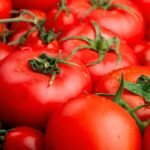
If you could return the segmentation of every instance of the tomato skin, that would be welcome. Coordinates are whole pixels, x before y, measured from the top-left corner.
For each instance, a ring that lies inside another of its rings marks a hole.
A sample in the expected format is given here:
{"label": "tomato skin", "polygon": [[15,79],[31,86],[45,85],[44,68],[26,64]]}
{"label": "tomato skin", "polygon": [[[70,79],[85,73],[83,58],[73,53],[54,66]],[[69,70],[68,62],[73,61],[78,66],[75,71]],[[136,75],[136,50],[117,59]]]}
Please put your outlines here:
{"label": "tomato skin", "polygon": [[58,54],[45,49],[37,51],[33,50],[30,46],[29,49],[19,50],[8,56],[2,63],[0,67],[0,76],[1,80],[0,87],[0,95],[1,99],[0,104],[0,117],[3,121],[11,126],[22,125],[26,125],[42,129],[46,126],[48,118],[50,114],[53,110],[72,98],[80,95],[85,91],[91,92],[91,79],[87,70],[83,64],[79,61],[74,59],[70,60],[79,65],[71,65],[59,64],[62,71],[59,75],[57,75],[54,81],[52,86],[49,85],[51,77],[51,75],[46,75],[34,72],[30,69],[28,62],[29,60],[34,58],[43,53],[46,53],[52,56],[57,56]]}
{"label": "tomato skin", "polygon": [[2,60],[7,56],[13,52],[15,50],[10,46],[9,46],[6,44],[2,42],[0,42],[0,62]]}
{"label": "tomato skin", "polygon": [[39,131],[33,128],[27,127],[17,127],[13,129],[9,131],[8,131],[5,137],[3,148],[3,150],[11,150],[9,149],[16,150],[43,150],[44,148],[44,135]]}
{"label": "tomato skin", "polygon": [[150,148],[149,137],[150,139],[150,125],[148,125],[144,130],[144,132],[142,142],[142,146],[143,144],[142,150],[149,150]]}
{"label": "tomato skin", "polygon": [[[118,4],[118,3],[126,7],[128,7],[128,11],[120,8],[113,7],[112,8],[107,10],[102,8],[98,8],[92,11],[87,15],[87,12],[92,6],[89,1],[79,2],[79,0],[77,2],[70,0],[69,7],[76,16],[78,16],[79,19],[85,22],[90,22],[91,20],[95,20],[99,25],[100,27],[104,27],[109,30],[113,32],[120,37],[125,40],[130,44],[136,43],[137,41],[141,40],[144,36],[145,27],[145,23],[143,18],[140,12],[134,4],[134,3],[129,0],[112,0],[112,7],[113,5],[114,4]],[[137,25],[138,23],[138,27]]]}
{"label": "tomato skin", "polygon": [[16,9],[28,9],[32,8],[37,9],[44,11],[48,11],[51,7],[56,5],[59,1],[60,0],[43,0],[41,4],[41,0],[31,0],[33,1],[29,0],[20,0],[22,1],[18,0],[12,0],[13,4],[13,8]]}
{"label": "tomato skin", "polygon": [[148,26],[150,23],[150,17],[149,19],[150,13],[150,9],[149,11],[150,5],[150,1],[148,0],[134,0],[134,2],[140,9],[142,13],[147,24]]}
{"label": "tomato skin", "polygon": [[10,16],[10,12],[12,8],[12,0],[0,0],[0,19],[7,18]]}
{"label": "tomato skin", "polygon": [[[119,38],[118,38],[120,41],[119,50],[121,54],[121,58],[122,56],[120,63],[117,65],[118,58],[114,51],[112,51],[108,52],[103,60],[99,63],[95,65],[89,66],[87,66],[90,73],[92,79],[95,84],[103,75],[104,75],[110,72],[119,68],[127,67],[128,66],[137,65],[138,63],[137,57],[135,55],[132,48],[129,47],[127,43]],[[61,38],[75,36],[83,36],[87,37],[91,39],[95,39],[95,31],[92,25],[90,24],[83,24],[79,26],[64,34],[63,33]],[[74,56],[81,60],[85,65],[89,63],[94,62],[99,58],[98,52],[93,51],[90,49],[81,49],[83,50],[79,50]],[[60,42],[60,46],[65,52],[70,54],[74,48],[79,47],[77,46],[82,46],[86,44],[87,43],[81,40],[77,40],[71,39],[72,40],[68,40]],[[110,39],[114,37],[118,37],[115,34],[106,29],[101,27],[100,29],[101,31],[102,36],[106,39]]]}
{"label": "tomato skin", "polygon": [[[150,77],[150,70],[148,67],[144,66],[130,66],[132,67],[128,67],[117,70],[102,77],[96,85],[95,84],[94,91],[96,93],[101,93],[112,94],[116,94],[116,93],[118,89],[120,84],[118,81],[121,77],[121,74],[125,75],[124,76],[125,81],[132,82],[132,83],[136,83],[137,79],[142,75],[144,75]],[[137,95],[130,92],[126,90],[125,89],[122,95],[122,99],[125,101],[133,108],[143,105],[147,103],[144,99],[143,97]],[[150,106],[142,108],[136,112],[138,116],[141,120],[146,120],[150,118]]]}
{"label": "tomato skin", "polygon": [[140,132],[133,118],[122,108],[113,102],[108,99],[104,97],[100,97],[92,95],[84,95],[72,100],[54,112],[52,117],[49,121],[46,132],[46,150],[51,150],[49,149],[58,150],[66,150],[64,149],[73,150],[107,150],[105,149],[114,150],[141,150],[141,137]]}
{"label": "tomato skin", "polygon": [[71,29],[75,26],[79,24],[78,22],[79,22],[77,18],[76,19],[75,15],[70,12],[67,12],[64,10],[59,14],[57,18],[55,18],[58,11],[59,11],[58,8],[54,8],[50,10],[47,15],[46,24],[46,29],[48,30],[53,28],[56,33],[60,32],[62,32],[60,33],[65,32]]}
{"label": "tomato skin", "polygon": [[148,41],[139,41],[141,42],[137,42],[134,46],[134,49],[135,53],[137,56],[141,65],[148,66],[150,66],[150,42]]}

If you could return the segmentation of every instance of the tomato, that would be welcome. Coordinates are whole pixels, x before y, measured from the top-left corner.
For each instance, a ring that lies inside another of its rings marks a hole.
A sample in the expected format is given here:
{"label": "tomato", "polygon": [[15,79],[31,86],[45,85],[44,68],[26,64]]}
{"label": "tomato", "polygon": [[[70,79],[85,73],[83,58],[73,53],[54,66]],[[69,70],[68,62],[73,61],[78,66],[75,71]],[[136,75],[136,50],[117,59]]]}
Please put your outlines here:
{"label": "tomato", "polygon": [[148,0],[134,0],[134,2],[140,9],[142,13],[147,24],[148,26],[150,23],[150,17],[149,19],[150,12],[149,7],[150,9],[150,1]]}
{"label": "tomato", "polygon": [[31,9],[29,8],[39,9],[44,11],[48,11],[52,6],[56,5],[59,0],[43,0],[41,3],[41,0],[31,0],[33,1],[29,0],[20,0],[22,1],[18,0],[12,0],[13,4],[13,8],[16,9]]}
{"label": "tomato", "polygon": [[[121,78],[121,74],[125,75],[124,76],[125,81],[130,83],[131,84],[137,84],[137,86],[141,87],[142,91],[145,95],[145,97],[148,93],[146,92],[148,89],[148,88],[146,89],[146,84],[143,83],[150,83],[148,82],[150,81],[145,82],[138,79],[140,79],[140,77],[145,76],[148,78],[150,77],[150,70],[148,67],[144,66],[130,66],[132,67],[128,67],[117,70],[102,77],[100,81],[96,84],[94,88],[94,92],[98,93],[115,94],[116,94],[120,84],[119,79]],[[122,99],[130,105],[130,107],[134,108],[148,103],[147,101],[144,96],[142,95],[138,95],[142,92],[134,92],[135,88],[133,88],[134,90],[132,91],[125,87],[122,95]],[[146,120],[150,118],[150,107],[148,106],[143,108],[142,108],[136,112],[138,116],[141,120]],[[142,83],[145,87],[145,88],[140,86],[142,85],[138,83],[139,81],[142,82]],[[144,93],[145,90],[146,93]]]}
{"label": "tomato", "polygon": [[139,41],[141,42],[137,42],[134,46],[134,49],[135,53],[137,56],[141,65],[144,65],[149,66],[150,64],[150,42],[148,41]]}
{"label": "tomato", "polygon": [[[115,45],[114,41],[110,46],[110,47],[105,47],[109,44],[105,41],[111,41],[116,35],[109,31],[104,28],[97,29],[90,24],[83,24],[73,29],[72,30],[67,32],[66,34],[62,35],[62,39],[64,38],[68,38],[67,40],[60,40],[60,45],[64,51],[68,53],[72,53],[74,49],[78,47],[83,47],[77,51],[74,55],[76,57],[82,61],[85,65],[89,64],[98,60],[100,56],[106,53],[104,59],[96,64],[87,66],[90,73],[92,79],[94,83],[98,81],[104,75],[110,72],[119,68],[121,68],[138,64],[138,60],[133,51],[134,50],[130,48],[126,42],[118,38],[119,41],[118,46],[119,46],[118,50],[121,56],[121,60],[117,65],[118,59],[118,57],[116,53],[112,49],[118,49],[115,47],[111,47]],[[92,44],[87,44],[87,42],[81,39],[71,38],[69,39],[69,37],[73,37],[74,36],[79,36],[83,37],[88,38],[92,41]],[[96,37],[97,31],[95,30],[100,30],[100,34],[98,38]],[[88,48],[87,46],[92,46],[94,45],[96,47]],[[83,48],[86,46],[87,48]]]}
{"label": "tomato", "polygon": [[2,42],[0,42],[0,62],[2,60],[7,56],[13,52],[15,50],[10,46],[9,46],[6,44]]}
{"label": "tomato", "polygon": [[91,79],[87,69],[80,61],[75,59],[65,60],[64,55],[60,56],[58,53],[47,50],[45,48],[40,50],[34,50],[34,48],[28,47],[21,50],[18,50],[10,55],[4,60],[0,66],[0,80],[1,78],[0,87],[0,116],[1,120],[10,126],[26,125],[42,129],[46,126],[49,116],[53,110],[72,98],[76,97],[85,92],[91,92]]}
{"label": "tomato", "polygon": [[44,148],[44,137],[43,133],[33,128],[27,127],[17,127],[11,130],[6,133],[3,146],[3,150],[11,150],[9,149],[16,150],[43,150]]}
{"label": "tomato", "polygon": [[55,7],[48,12],[46,22],[46,29],[48,30],[52,28],[54,29],[56,33],[59,32],[65,32],[73,28],[73,27],[78,25],[79,24],[79,20],[77,18],[69,9],[63,1],[64,0],[61,0],[59,7]]}
{"label": "tomato", "polygon": [[46,150],[51,150],[49,149],[58,150],[107,150],[105,149],[114,150],[141,150],[141,135],[137,125],[134,120],[127,111],[120,107],[119,105],[104,97],[100,97],[92,95],[84,95],[72,100],[64,105],[53,113],[51,118],[49,121],[46,132]]}
{"label": "tomato", "polygon": [[145,128],[142,141],[142,146],[143,144],[142,150],[149,150],[150,148],[149,137],[150,139],[150,125],[149,125]]}
{"label": "tomato", "polygon": [[78,16],[80,20],[84,21],[88,21],[94,20],[98,23],[100,27],[104,27],[115,33],[119,36],[124,39],[129,43],[132,44],[143,38],[144,34],[145,26],[144,20],[140,12],[134,4],[134,3],[129,0],[120,0],[104,1],[95,0],[79,2],[81,1],[79,0],[76,1],[70,0],[71,1],[68,5],[70,6],[68,6],[76,16]]}

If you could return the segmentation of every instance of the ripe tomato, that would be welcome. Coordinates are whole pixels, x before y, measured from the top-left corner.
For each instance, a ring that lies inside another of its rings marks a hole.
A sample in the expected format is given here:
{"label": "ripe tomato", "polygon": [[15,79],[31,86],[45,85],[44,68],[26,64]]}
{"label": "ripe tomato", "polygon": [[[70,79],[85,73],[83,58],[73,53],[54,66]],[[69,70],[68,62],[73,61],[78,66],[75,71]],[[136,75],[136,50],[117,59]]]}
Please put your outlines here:
{"label": "ripe tomato", "polygon": [[85,1],[77,0],[76,1],[70,0],[68,4],[68,6],[75,15],[81,20],[85,22],[86,21],[90,22],[88,21],[94,20],[98,23],[100,27],[104,27],[108,29],[127,41],[129,44],[135,43],[143,38],[144,34],[145,26],[144,20],[140,12],[136,6],[132,1],[128,0],[116,0],[108,1],[90,0],[91,1],[83,0]]}
{"label": "ripe tomato", "polygon": [[11,150],[9,149],[16,150],[43,150],[44,148],[44,135],[39,131],[33,128],[27,127],[17,127],[11,130],[6,133],[3,146],[3,150]]}
{"label": "ripe tomato", "polygon": [[46,150],[51,150],[49,149],[58,150],[107,150],[105,149],[114,150],[141,150],[141,135],[137,125],[134,120],[127,111],[120,107],[119,105],[104,97],[100,97],[92,95],[84,95],[72,100],[60,108],[55,111],[52,115],[51,119],[49,121],[46,132]]}
{"label": "ripe tomato", "polygon": [[[118,51],[120,52],[121,58],[120,63],[117,64],[118,60],[118,56],[116,54],[113,50],[111,50],[111,46],[114,45],[115,41],[109,48],[108,46],[106,50],[106,41],[112,39],[117,36],[104,28],[100,28],[100,34],[101,34],[97,39],[96,36],[96,31],[91,24],[83,24],[71,30],[65,34],[61,36],[69,39],[62,41],[61,41],[60,45],[64,51],[70,54],[74,49],[78,47],[82,47],[81,49],[74,54],[74,56],[81,60],[85,65],[89,64],[93,62],[96,62],[103,53],[106,53],[104,59],[100,62],[96,64],[87,66],[90,73],[92,79],[94,83],[101,79],[100,78],[100,77],[110,72],[119,68],[121,68],[138,64],[138,60],[133,51],[124,40],[119,39],[120,41]],[[95,47],[91,48],[82,48],[85,46],[89,46],[86,41],[76,38],[70,39],[68,38],[73,36],[79,36],[83,37],[88,38],[93,42],[90,46],[96,45]],[[116,46],[115,48],[113,47],[112,49],[116,49]]]}
{"label": "ripe tomato", "polygon": [[[145,93],[149,88],[147,86],[147,90],[146,87],[147,85],[144,83],[149,83],[149,81],[140,80],[139,81],[140,77],[145,76],[149,78],[150,76],[150,70],[148,67],[144,66],[130,66],[132,67],[128,67],[117,70],[102,77],[99,81],[95,86],[94,91],[97,93],[116,94],[120,84],[119,79],[121,78],[121,74],[125,75],[124,76],[125,82],[129,82],[130,84],[134,84],[140,87],[141,87],[140,89],[144,90],[142,91],[145,95],[146,96],[149,92]],[[140,95],[138,95],[142,93],[140,91],[138,92],[134,91],[137,89],[133,88],[135,90],[131,91],[129,90],[125,87],[122,95],[122,99],[130,105],[130,107],[134,108],[142,105],[147,104],[147,102],[144,97],[144,96]],[[150,118],[150,107],[148,106],[143,108],[142,108],[136,112],[138,116],[141,120],[146,120]],[[144,85],[142,88],[141,86],[142,85],[138,83],[140,82]],[[145,89],[144,87],[145,86]]]}
{"label": "ripe tomato", "polygon": [[[60,105],[69,100],[73,98],[78,96],[85,91],[91,92],[91,80],[87,69],[80,61],[75,59],[65,60],[62,58],[65,56],[58,56],[58,53],[51,52],[53,49],[51,51],[46,49],[36,50],[36,51],[30,47],[27,49],[19,50],[15,52],[10,55],[1,63],[0,68],[0,80],[1,78],[0,87],[0,118],[7,124],[11,126],[22,125],[27,125],[38,128],[45,128],[48,118],[52,111]],[[60,58],[62,60],[59,62]],[[72,64],[65,64],[70,63]]]}
{"label": "ripe tomato", "polygon": [[79,19],[77,19],[77,17],[71,12],[67,6],[67,5],[62,2],[60,2],[60,6],[59,7],[55,7],[48,12],[46,22],[46,29],[48,30],[53,28],[57,34],[57,32],[65,32],[73,28],[73,27],[78,25],[79,23]]}
{"label": "ripe tomato", "polygon": [[31,9],[29,8],[39,9],[44,11],[48,11],[52,6],[56,5],[59,0],[41,0],[43,1],[39,0],[20,0],[22,1],[18,0],[12,0],[14,10],[15,9]]}

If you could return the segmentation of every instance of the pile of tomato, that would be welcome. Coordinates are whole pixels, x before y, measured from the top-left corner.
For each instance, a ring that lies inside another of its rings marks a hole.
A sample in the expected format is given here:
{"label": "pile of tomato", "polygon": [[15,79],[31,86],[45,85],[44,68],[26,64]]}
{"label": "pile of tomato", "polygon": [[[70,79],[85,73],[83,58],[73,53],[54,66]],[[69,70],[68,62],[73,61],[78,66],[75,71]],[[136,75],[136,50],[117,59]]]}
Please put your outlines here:
{"label": "pile of tomato", "polygon": [[150,47],[150,1],[140,0],[0,0],[0,150],[150,150]]}

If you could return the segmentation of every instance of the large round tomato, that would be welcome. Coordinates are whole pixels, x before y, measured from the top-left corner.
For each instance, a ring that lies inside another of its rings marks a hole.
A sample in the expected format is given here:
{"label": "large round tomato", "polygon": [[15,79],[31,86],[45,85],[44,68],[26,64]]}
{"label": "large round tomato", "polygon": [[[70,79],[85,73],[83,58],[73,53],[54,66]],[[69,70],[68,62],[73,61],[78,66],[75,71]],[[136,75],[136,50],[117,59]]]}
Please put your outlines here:
{"label": "large round tomato", "polygon": [[[110,72],[119,68],[121,68],[134,65],[138,63],[137,59],[133,51],[128,45],[127,43],[119,38],[117,39],[121,42],[118,43],[118,50],[120,52],[121,58],[120,62],[117,65],[117,63],[119,59],[115,51],[113,50],[117,50],[117,48],[115,47],[117,43],[113,42],[110,44],[110,48],[106,46],[108,45],[107,40],[109,41],[117,37],[116,36],[116,35],[109,31],[104,28],[99,28],[101,36],[100,34],[97,38],[96,35],[96,30],[94,26],[90,24],[83,24],[71,30],[66,33],[61,36],[68,39],[67,40],[61,41],[60,45],[61,45],[63,50],[68,53],[72,53],[72,51],[78,47],[83,47],[77,51],[74,55],[76,57],[82,61],[87,66],[93,81],[96,82],[101,79],[100,78],[100,77]],[[79,38],[71,38],[69,39],[69,37],[74,37],[72,36],[84,37],[89,39],[92,43],[93,44],[89,44],[85,41]],[[101,55],[105,54],[105,55],[102,61],[92,65],[87,65],[89,64],[97,61]],[[91,48],[87,46],[89,46],[94,46]]]}
{"label": "large round tomato", "polygon": [[[39,128],[43,128],[46,126],[48,118],[50,114],[55,108],[74,97],[78,96],[85,91],[90,92],[91,88],[91,80],[88,72],[84,65],[79,61],[74,59],[70,60],[64,60],[61,56],[57,56],[58,54],[45,49],[36,51],[30,47],[26,49],[19,50],[10,55],[1,63],[0,68],[0,80],[1,78],[0,87],[0,119],[11,126],[16,125],[27,125]],[[72,64],[66,64],[66,62],[70,63]]]}
{"label": "large round tomato", "polygon": [[81,20],[85,22],[86,21],[90,22],[88,21],[94,20],[102,27],[104,27],[115,33],[119,36],[124,39],[129,43],[134,43],[144,37],[144,31],[145,27],[144,20],[140,12],[131,0],[114,0],[110,1],[90,0],[89,1],[85,0],[83,1],[79,0],[73,1],[74,0],[69,0],[68,5],[68,6],[73,13]]}
{"label": "large round tomato", "polygon": [[[124,91],[122,95],[122,99],[127,102],[130,106],[132,108],[134,108],[148,103],[146,102],[150,100],[147,95],[149,94],[148,89],[149,91],[149,86],[147,86],[149,82],[150,74],[150,70],[148,67],[144,66],[133,66],[131,67],[123,68],[112,72],[102,77],[96,85],[94,89],[95,92],[97,93],[116,94],[120,84],[119,80],[120,80],[122,74],[124,75],[125,83]],[[149,107],[145,107],[137,111],[136,112],[138,116],[141,120],[146,120],[150,118],[150,107],[148,106]],[[140,91],[137,91],[138,90]]]}
{"label": "large round tomato", "polygon": [[39,0],[20,0],[22,1],[18,0],[12,0],[13,4],[13,8],[16,9],[27,9],[32,8],[39,9],[44,11],[48,11],[52,6],[56,5],[59,0],[41,0],[43,1]]}
{"label": "large round tomato", "polygon": [[57,150],[107,150],[105,149],[112,150],[141,150],[141,135],[137,125],[134,120],[127,111],[120,107],[119,105],[104,97],[100,97],[92,95],[84,95],[72,100],[59,109],[54,112],[48,124],[46,132],[46,150],[52,150],[50,149]]}

